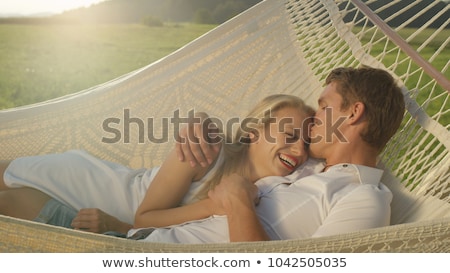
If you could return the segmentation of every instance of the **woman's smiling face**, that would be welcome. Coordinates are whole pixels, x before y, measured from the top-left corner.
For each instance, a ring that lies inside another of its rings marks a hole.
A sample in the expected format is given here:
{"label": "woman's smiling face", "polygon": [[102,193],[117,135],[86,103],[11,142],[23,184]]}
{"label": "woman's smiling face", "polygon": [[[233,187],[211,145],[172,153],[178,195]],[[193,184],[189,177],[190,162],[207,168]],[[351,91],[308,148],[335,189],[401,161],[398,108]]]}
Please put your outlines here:
{"label": "woman's smiling face", "polygon": [[257,133],[253,134],[249,150],[249,160],[257,179],[267,176],[284,176],[289,174],[293,171],[300,165],[305,162],[308,156],[305,141],[308,134],[308,126],[310,119],[299,109],[291,107],[286,107],[278,110],[274,113],[272,122],[265,126],[259,129]]}

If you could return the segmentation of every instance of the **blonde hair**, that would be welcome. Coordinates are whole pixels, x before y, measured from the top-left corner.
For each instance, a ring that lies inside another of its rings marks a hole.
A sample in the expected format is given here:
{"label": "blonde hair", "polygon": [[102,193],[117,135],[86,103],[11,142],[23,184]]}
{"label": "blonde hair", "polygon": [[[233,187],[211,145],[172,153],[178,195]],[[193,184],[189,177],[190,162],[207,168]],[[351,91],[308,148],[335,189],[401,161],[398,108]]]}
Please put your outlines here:
{"label": "blonde hair", "polygon": [[[234,137],[229,135],[231,132],[226,132],[226,141],[223,145],[220,157],[223,159],[214,163],[216,164],[220,164],[215,167],[215,172],[211,174],[207,180],[203,184],[196,197],[200,199],[206,198],[209,190],[213,188],[220,183],[222,177],[229,175],[235,172],[247,157],[249,138],[249,129],[260,129],[270,124],[274,114],[281,109],[288,108],[297,108],[308,117],[313,117],[315,112],[312,107],[305,104],[303,100],[296,96],[284,94],[277,94],[266,97],[255,106],[246,116],[242,121]],[[251,128],[246,126],[250,123],[253,125]]]}

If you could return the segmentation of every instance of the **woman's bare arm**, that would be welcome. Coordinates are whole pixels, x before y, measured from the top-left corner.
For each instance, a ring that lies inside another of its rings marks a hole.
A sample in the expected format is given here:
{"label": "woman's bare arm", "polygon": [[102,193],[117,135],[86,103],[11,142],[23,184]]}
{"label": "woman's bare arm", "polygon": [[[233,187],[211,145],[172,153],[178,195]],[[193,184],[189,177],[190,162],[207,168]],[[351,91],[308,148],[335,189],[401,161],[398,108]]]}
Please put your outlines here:
{"label": "woman's bare arm", "polygon": [[186,206],[178,206],[188,191],[193,181],[201,179],[208,170],[200,166],[193,167],[187,162],[183,162],[179,161],[175,151],[172,151],[162,165],[158,173],[149,187],[145,196],[136,213],[134,226],[137,228],[142,227],[159,227],[182,223],[187,221],[205,218],[213,214],[211,203],[209,198]]}

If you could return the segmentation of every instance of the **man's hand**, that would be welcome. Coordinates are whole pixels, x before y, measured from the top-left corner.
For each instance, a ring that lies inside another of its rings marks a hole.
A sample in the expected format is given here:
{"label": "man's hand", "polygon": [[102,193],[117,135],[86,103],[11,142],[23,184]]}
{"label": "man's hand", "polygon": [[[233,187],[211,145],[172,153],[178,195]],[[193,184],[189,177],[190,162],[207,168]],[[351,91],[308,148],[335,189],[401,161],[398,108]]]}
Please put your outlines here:
{"label": "man's hand", "polygon": [[96,233],[104,233],[108,231],[116,231],[122,233],[127,233],[130,228],[131,230],[132,225],[122,222],[116,218],[106,213],[99,209],[95,208],[86,208],[80,210],[77,215],[72,222],[72,228],[76,229]]}
{"label": "man's hand", "polygon": [[258,203],[258,188],[252,183],[240,176],[236,174],[223,179],[214,189],[209,191],[208,196],[216,205],[218,207],[222,206],[227,215],[230,240],[231,242],[254,241],[270,240],[270,239],[259,220],[254,205]]}
{"label": "man's hand", "polygon": [[188,160],[193,168],[198,165],[205,167],[211,164],[218,156],[221,146],[222,140],[219,134],[219,130],[206,113],[195,113],[195,120],[193,119],[189,120],[188,124],[180,128],[179,136],[177,136],[176,147],[175,147],[179,160],[181,161]]}
{"label": "man's hand", "polygon": [[258,190],[256,186],[241,176],[237,174],[233,174],[229,176],[221,180],[221,181],[214,189],[210,190],[208,194],[210,199],[215,203],[217,207],[221,207],[227,212],[231,212],[233,204],[232,206],[233,201],[238,201],[246,203],[250,206],[256,205],[259,201],[258,194]]}

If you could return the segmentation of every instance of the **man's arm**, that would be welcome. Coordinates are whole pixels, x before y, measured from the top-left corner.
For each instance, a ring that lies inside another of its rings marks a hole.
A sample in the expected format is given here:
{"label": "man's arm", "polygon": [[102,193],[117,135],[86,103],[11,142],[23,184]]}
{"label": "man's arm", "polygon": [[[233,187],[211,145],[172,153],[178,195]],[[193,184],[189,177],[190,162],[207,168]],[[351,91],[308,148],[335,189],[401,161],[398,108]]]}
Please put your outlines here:
{"label": "man's arm", "polygon": [[229,234],[231,242],[253,241],[259,241],[270,240],[261,223],[256,213],[255,206],[258,191],[255,185],[238,175],[233,175],[222,180],[214,189],[209,192],[209,196],[218,206],[222,206],[228,218]]}

